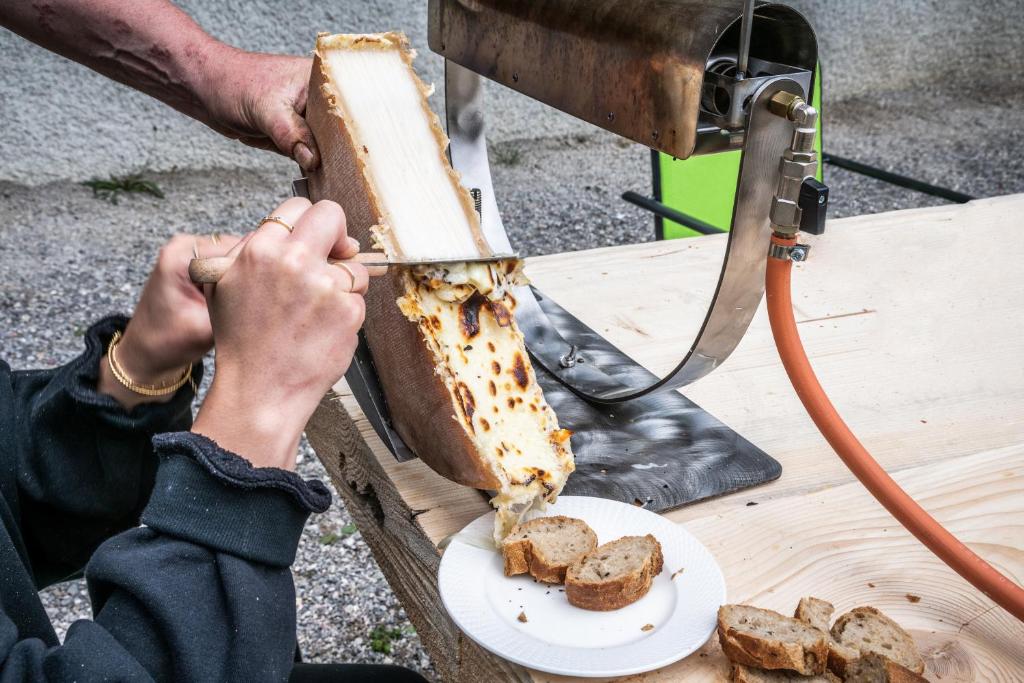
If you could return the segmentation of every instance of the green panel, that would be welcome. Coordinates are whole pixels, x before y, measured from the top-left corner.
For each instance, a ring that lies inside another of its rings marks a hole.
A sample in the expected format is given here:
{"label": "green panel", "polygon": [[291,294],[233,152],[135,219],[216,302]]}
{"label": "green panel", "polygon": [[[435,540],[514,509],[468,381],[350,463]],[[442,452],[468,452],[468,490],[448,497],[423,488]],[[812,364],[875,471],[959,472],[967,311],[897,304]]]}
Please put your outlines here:
{"label": "green panel", "polygon": [[818,123],[816,131],[814,146],[817,154],[818,162],[815,177],[820,182],[824,182],[822,154],[822,142],[824,115],[824,106],[822,96],[822,82],[820,64],[817,64],[815,71],[814,80],[811,97],[811,105],[817,109],[818,115]]}
{"label": "green panel", "polygon": [[[679,160],[664,154],[659,154],[660,172],[662,184],[661,201],[671,207],[726,231],[730,228],[741,154],[740,150]],[[665,218],[663,222],[665,240],[700,235],[695,231]]]}
{"label": "green panel", "polygon": [[[681,160],[659,153],[658,166],[660,178],[660,200],[668,206],[724,230],[730,230],[741,155],[739,150]],[[819,111],[819,123],[816,134],[815,147],[820,161],[822,152],[823,108],[821,94],[821,84],[820,65],[816,69],[811,102]],[[663,235],[666,240],[700,235],[696,231],[664,218],[663,223]],[[819,162],[815,177],[823,182],[823,165]]]}

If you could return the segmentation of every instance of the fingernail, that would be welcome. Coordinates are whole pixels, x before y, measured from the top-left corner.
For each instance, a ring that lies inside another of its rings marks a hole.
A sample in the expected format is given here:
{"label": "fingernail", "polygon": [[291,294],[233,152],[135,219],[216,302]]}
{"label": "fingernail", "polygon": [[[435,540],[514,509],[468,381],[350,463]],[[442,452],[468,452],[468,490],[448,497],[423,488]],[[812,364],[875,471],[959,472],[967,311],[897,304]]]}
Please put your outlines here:
{"label": "fingernail", "polygon": [[309,170],[312,166],[314,162],[314,158],[310,149],[303,142],[298,142],[293,146],[292,155],[293,158],[303,170]]}
{"label": "fingernail", "polygon": [[349,236],[347,239],[349,244],[351,248],[357,251],[361,248],[359,241],[354,238]]}

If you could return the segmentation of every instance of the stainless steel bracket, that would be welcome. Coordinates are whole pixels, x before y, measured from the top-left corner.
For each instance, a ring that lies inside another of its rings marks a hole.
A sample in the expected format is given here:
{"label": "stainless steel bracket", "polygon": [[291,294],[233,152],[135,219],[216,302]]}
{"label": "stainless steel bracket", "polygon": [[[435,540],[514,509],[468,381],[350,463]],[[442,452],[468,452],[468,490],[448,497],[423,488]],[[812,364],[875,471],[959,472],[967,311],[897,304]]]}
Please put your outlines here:
{"label": "stainless steel bracket", "polygon": [[[804,87],[786,76],[767,80],[752,94],[732,224],[723,265],[715,295],[700,331],[682,360],[669,374],[646,385],[625,384],[600,366],[600,359],[575,339],[566,339],[537,303],[532,291],[525,287],[517,291],[517,319],[526,338],[527,347],[534,360],[580,397],[595,403],[621,403],[655,392],[679,388],[696,381],[723,363],[742,338],[764,294],[765,255],[770,242],[769,211],[779,172],[779,160],[792,138],[793,123],[769,111],[768,101],[782,90],[803,96]],[[493,250],[511,249],[495,200],[488,162],[484,130],[482,77],[450,61],[446,63],[446,108],[451,160],[468,186],[482,189],[482,229]]]}

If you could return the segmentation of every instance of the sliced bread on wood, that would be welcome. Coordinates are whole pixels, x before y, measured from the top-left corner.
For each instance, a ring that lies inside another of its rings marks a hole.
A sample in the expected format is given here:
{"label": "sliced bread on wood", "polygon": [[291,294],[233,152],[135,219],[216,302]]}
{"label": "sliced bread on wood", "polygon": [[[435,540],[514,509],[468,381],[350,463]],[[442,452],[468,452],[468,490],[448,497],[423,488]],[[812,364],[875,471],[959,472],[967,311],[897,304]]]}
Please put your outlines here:
{"label": "sliced bread on wood", "polygon": [[831,618],[835,608],[830,602],[813,597],[805,597],[800,599],[793,617],[827,633],[829,632]]}
{"label": "sliced bread on wood", "polygon": [[644,536],[627,536],[597,547],[572,564],[567,570],[565,582],[566,596],[571,605],[586,609],[602,611],[618,609],[637,601],[648,592],[654,579],[663,569],[663,557],[660,544],[651,534]]}
{"label": "sliced bread on wood", "polygon": [[773,611],[746,605],[724,605],[718,611],[718,634],[723,651],[732,662],[765,669],[789,669],[804,675],[821,674],[825,672],[828,649],[828,638],[826,633],[797,619],[788,617]]}
{"label": "sliced bread on wood", "polygon": [[[912,638],[903,628],[876,608],[864,606],[855,608],[837,619],[831,630],[831,636],[838,644],[847,647],[847,651],[861,654],[874,653],[891,660],[915,673],[919,674],[924,671],[924,663]],[[837,649],[835,655],[830,654],[830,669],[844,678],[848,675],[849,668],[853,663],[847,654],[842,656]],[[834,658],[835,666],[831,663]]]}
{"label": "sliced bread on wood", "polygon": [[738,664],[733,664],[730,680],[734,683],[841,683],[841,679],[827,671],[819,675],[805,676],[793,671],[783,670],[771,670],[759,669]]}
{"label": "sliced bread on wood", "polygon": [[502,552],[504,563],[504,575],[509,576],[528,573],[538,580],[547,583],[563,583],[569,565],[597,547],[597,535],[584,521],[564,516],[550,516],[537,518],[515,526],[502,543]]}
{"label": "sliced bread on wood", "polygon": [[883,656],[869,652],[855,660],[849,667],[844,682],[849,683],[928,683],[927,679],[903,666]]}
{"label": "sliced bread on wood", "polygon": [[829,627],[834,610],[834,606],[829,602],[813,597],[805,597],[800,600],[794,614],[796,618],[824,631],[829,636],[828,662],[827,668],[838,676],[842,676],[848,666],[860,656],[859,651],[841,644],[831,638]]}
{"label": "sliced bread on wood", "polygon": [[861,655],[860,651],[852,647],[839,643],[831,638],[829,644],[827,669],[841,678],[845,677],[847,672],[852,665]]}

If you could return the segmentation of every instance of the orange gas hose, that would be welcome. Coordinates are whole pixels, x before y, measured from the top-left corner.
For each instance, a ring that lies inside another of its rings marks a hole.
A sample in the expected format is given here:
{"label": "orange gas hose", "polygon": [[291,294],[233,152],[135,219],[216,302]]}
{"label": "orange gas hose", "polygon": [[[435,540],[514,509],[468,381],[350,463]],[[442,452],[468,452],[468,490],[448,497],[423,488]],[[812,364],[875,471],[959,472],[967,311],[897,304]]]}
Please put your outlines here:
{"label": "orange gas hose", "polygon": [[[791,261],[769,257],[766,276],[767,306],[772,332],[784,366],[797,394],[817,427],[845,464],[877,500],[905,527],[919,540],[957,573],[1018,619],[1024,622],[1024,590],[977,555],[937,522],[887,474],[858,440],[836,411],[817,379],[807,358],[796,327],[791,300]],[[797,240],[773,235],[772,243],[791,247]]]}

